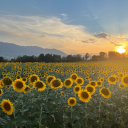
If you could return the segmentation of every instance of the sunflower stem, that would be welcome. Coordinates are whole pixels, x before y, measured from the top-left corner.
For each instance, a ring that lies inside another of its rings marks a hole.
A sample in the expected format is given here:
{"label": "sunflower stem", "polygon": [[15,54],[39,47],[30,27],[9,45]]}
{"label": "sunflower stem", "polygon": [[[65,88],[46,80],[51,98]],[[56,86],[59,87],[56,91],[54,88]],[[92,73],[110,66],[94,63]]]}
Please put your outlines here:
{"label": "sunflower stem", "polygon": [[15,128],[17,128],[16,124],[15,115],[15,106],[14,108],[14,113],[13,111],[14,118],[15,122],[14,120]]}
{"label": "sunflower stem", "polygon": [[57,97],[57,89],[56,91],[56,99]]}
{"label": "sunflower stem", "polygon": [[49,85],[47,89],[46,101],[47,102],[48,101],[48,97]]}
{"label": "sunflower stem", "polygon": [[87,119],[88,121],[87,116],[87,109],[86,111],[87,107],[87,103],[85,103],[85,120],[86,118],[85,125],[86,128],[87,124]]}
{"label": "sunflower stem", "polygon": [[71,107],[71,119],[72,117],[72,105]]}

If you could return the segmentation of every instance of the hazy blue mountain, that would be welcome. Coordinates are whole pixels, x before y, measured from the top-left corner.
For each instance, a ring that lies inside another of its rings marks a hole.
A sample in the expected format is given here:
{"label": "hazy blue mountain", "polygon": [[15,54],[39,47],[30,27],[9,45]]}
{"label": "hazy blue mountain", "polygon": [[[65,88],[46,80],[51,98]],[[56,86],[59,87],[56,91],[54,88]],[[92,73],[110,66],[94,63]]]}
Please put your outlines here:
{"label": "hazy blue mountain", "polygon": [[55,54],[63,56],[67,56],[68,55],[63,52],[59,50],[53,49],[45,49],[40,47],[34,46],[21,46],[14,44],[10,43],[0,42],[0,56],[2,56],[7,59],[16,58],[14,57],[26,55],[31,56],[31,55],[38,56],[42,53],[45,54],[49,53],[50,54]]}

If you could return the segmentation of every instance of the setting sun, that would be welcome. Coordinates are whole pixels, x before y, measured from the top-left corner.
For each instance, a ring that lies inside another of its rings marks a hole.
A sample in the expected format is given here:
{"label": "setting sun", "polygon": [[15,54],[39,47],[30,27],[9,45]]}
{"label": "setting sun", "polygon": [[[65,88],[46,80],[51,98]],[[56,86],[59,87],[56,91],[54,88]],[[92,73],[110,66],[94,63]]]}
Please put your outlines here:
{"label": "setting sun", "polygon": [[118,49],[117,47],[117,52],[122,53],[124,53],[126,50],[123,48],[119,47]]}

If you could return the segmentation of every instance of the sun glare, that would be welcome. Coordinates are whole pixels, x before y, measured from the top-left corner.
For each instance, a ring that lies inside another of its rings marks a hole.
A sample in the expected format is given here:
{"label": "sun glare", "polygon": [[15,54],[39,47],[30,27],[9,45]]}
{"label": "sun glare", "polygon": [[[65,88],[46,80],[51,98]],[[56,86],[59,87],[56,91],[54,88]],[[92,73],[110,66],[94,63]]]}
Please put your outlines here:
{"label": "sun glare", "polygon": [[119,47],[118,49],[117,47],[117,52],[121,53],[125,53],[126,50],[123,48]]}

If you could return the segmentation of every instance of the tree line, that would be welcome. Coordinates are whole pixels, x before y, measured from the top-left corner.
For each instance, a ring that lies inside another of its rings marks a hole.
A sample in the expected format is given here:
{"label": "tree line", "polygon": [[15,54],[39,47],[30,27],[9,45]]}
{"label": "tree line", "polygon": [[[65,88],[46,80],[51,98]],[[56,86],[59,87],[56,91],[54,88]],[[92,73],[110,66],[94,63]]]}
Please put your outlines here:
{"label": "tree line", "polygon": [[83,56],[79,55],[81,54],[73,55],[68,55],[64,57],[61,57],[61,55],[52,54],[48,54],[44,55],[42,52],[39,56],[33,56],[35,55],[29,56],[26,55],[22,56],[18,56],[17,58],[13,59],[15,58],[10,59],[12,60],[4,59],[5,58],[1,56],[0,58],[0,62],[23,62],[21,63],[28,62],[47,62],[45,63],[50,62],[78,62],[90,60],[93,61],[98,61],[111,60],[120,59],[124,59],[128,58],[128,55],[127,57],[126,53],[123,53],[121,54],[117,52],[113,51],[109,51],[108,54],[105,52],[100,52],[99,55],[94,55],[91,57],[89,53],[87,53]]}

